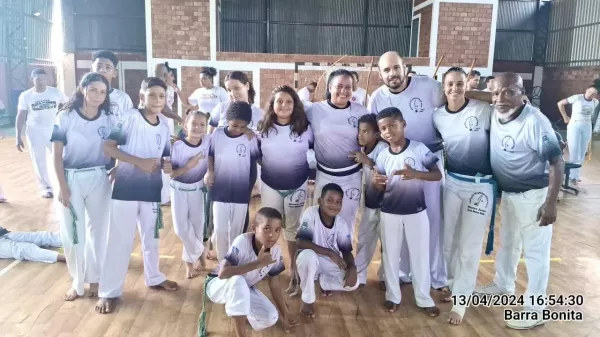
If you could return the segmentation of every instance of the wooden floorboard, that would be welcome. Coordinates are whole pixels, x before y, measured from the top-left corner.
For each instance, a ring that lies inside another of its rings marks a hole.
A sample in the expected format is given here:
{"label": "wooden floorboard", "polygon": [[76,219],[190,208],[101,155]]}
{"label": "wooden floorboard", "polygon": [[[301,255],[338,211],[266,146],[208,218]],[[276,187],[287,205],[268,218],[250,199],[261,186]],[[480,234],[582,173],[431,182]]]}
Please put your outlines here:
{"label": "wooden floorboard", "polygon": [[[381,308],[384,294],[377,287],[376,272],[381,257],[377,253],[369,270],[369,284],[353,293],[337,293],[328,298],[317,298],[317,318],[308,320],[299,318],[300,299],[293,298],[286,301],[291,311],[302,324],[290,336],[370,337],[375,336],[389,337],[401,335],[418,337],[533,336],[564,337],[600,336],[600,228],[600,143],[596,142],[593,160],[587,163],[583,171],[583,192],[578,196],[563,195],[559,205],[559,216],[554,228],[549,294],[583,294],[585,302],[582,307],[554,308],[558,310],[574,310],[583,312],[583,322],[553,322],[530,331],[515,331],[504,327],[503,308],[489,308],[479,307],[469,309],[461,326],[451,326],[444,320],[450,306],[439,302],[441,295],[434,293],[434,298],[444,313],[439,318],[428,318],[416,307],[411,286],[402,286],[403,301],[397,312],[390,315]],[[139,243],[137,239],[125,286],[125,293],[116,312],[109,315],[99,315],[93,311],[94,299],[83,298],[72,302],[64,302],[61,297],[71,287],[66,265],[23,262],[14,264],[12,260],[0,260],[0,336],[65,337],[140,336],[194,336],[201,307],[203,277],[187,280],[184,276],[184,267],[180,257],[182,245],[172,230],[170,208],[164,207],[165,228],[161,233],[161,269],[169,278],[178,282],[182,289],[174,293],[161,292],[147,288],[144,283],[142,262]],[[51,201],[40,198],[28,154],[16,152],[13,139],[0,140],[0,182],[10,203],[0,205],[0,224],[14,231],[59,230]],[[208,321],[210,337],[235,336],[232,323],[220,305],[209,305]],[[493,255],[482,257],[477,283],[487,282],[494,277]],[[527,280],[525,265],[521,263],[518,270],[517,293],[523,293]],[[258,332],[252,332],[252,336],[286,336],[280,326]],[[253,201],[251,210],[257,210],[259,201]],[[265,284],[258,287],[269,294]],[[496,234],[496,248],[500,244]]]}

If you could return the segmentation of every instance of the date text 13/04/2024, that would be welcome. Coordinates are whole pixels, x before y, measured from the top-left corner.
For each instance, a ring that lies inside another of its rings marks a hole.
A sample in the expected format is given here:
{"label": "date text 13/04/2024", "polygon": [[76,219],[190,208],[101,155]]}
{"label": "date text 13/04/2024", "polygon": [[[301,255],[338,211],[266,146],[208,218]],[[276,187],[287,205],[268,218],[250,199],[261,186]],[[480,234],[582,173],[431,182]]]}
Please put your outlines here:
{"label": "date text 13/04/2024", "polygon": [[561,306],[566,307],[577,306],[581,306],[584,304],[583,295],[530,295],[526,296],[522,295],[506,294],[474,294],[470,295],[452,295],[451,298],[452,304],[456,306],[482,306],[487,307],[510,306],[538,307],[553,306]]}
{"label": "date text 13/04/2024", "polygon": [[577,311],[569,309],[565,311],[553,311],[549,309],[545,309],[539,312],[533,311],[519,311],[508,309],[504,309],[504,321],[515,320],[532,320],[536,321],[540,320],[547,321],[555,321],[570,322],[583,321],[583,314],[581,311]]}

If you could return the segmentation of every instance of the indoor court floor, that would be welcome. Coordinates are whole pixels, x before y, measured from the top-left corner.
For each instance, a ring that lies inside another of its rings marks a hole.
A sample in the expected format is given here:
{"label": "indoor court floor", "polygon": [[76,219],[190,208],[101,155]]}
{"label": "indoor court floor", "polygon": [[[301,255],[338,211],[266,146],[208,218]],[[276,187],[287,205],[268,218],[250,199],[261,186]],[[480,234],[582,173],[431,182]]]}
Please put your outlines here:
{"label": "indoor court floor", "polygon": [[[428,337],[493,337],[516,336],[571,337],[600,336],[600,142],[596,142],[592,160],[586,163],[579,196],[561,194],[553,237],[551,270],[548,294],[579,294],[584,296],[584,305],[580,307],[554,307],[558,311],[572,310],[582,312],[583,322],[553,322],[529,331],[512,330],[505,327],[502,307],[475,307],[468,310],[462,325],[453,327],[446,322],[446,314],[451,306],[440,302],[444,295],[434,291],[433,296],[443,313],[437,318],[430,318],[416,307],[410,284],[402,287],[403,301],[396,313],[387,313],[382,307],[384,293],[378,289],[376,271],[381,260],[378,252],[369,268],[369,284],[352,293],[336,293],[328,298],[318,297],[316,304],[317,318],[305,319],[299,316],[300,298],[287,298],[286,302],[292,314],[301,324],[291,333],[285,334],[280,325],[260,332],[251,331],[252,336],[394,337],[399,336]],[[192,280],[186,279],[181,254],[182,245],[172,229],[170,209],[164,206],[164,229],[160,234],[161,271],[180,284],[180,290],[175,292],[162,292],[145,287],[138,238],[131,261],[126,281],[124,297],[119,301],[116,312],[106,315],[97,314],[94,310],[95,299],[81,298],[73,302],[64,302],[63,296],[70,286],[70,279],[65,263],[49,264],[0,260],[0,336],[61,337],[98,337],[107,336],[156,337],[195,336],[198,319],[202,306],[202,288],[205,274]],[[0,181],[9,204],[0,204],[0,224],[12,231],[58,230],[59,226],[53,211],[52,201],[40,197],[28,153],[19,153],[14,146],[14,138],[0,140]],[[208,305],[208,330],[211,337],[235,336],[234,326],[221,305]],[[494,276],[493,252],[491,256],[482,255],[478,283],[489,282]],[[521,261],[518,270],[517,292],[522,295],[527,281],[525,266]],[[252,201],[252,214],[259,206],[259,198]],[[268,287],[263,283],[259,287],[270,297]],[[287,286],[290,274],[286,272],[283,277]],[[495,248],[499,246],[497,233]]]}

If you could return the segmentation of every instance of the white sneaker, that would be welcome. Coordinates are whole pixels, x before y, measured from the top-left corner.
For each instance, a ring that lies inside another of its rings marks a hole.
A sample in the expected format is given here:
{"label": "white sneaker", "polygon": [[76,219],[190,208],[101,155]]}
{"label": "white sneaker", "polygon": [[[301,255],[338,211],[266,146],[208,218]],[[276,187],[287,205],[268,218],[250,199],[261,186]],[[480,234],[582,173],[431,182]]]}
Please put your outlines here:
{"label": "white sneaker", "polygon": [[513,292],[508,292],[501,289],[500,289],[494,281],[491,281],[490,283],[483,285],[479,286],[478,285],[474,291],[475,294],[485,294],[489,295],[494,294],[513,294]]}
{"label": "white sneaker", "polygon": [[516,317],[505,321],[507,327],[518,330],[524,330],[531,329],[537,326],[543,325],[547,322],[542,319],[542,313],[529,311],[524,311],[520,312],[515,312],[513,317]]}

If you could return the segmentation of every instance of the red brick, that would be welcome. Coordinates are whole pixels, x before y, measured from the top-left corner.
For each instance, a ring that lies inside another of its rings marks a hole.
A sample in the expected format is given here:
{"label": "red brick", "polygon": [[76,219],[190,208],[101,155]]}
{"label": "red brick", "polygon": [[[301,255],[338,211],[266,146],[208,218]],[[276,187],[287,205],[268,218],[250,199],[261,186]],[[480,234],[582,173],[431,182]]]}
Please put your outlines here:
{"label": "red brick", "polygon": [[430,48],[431,31],[432,17],[432,5],[425,7],[418,11],[412,14],[415,15],[420,14],[421,16],[419,27],[419,40],[418,57],[429,58]]}
{"label": "red brick", "polygon": [[560,100],[575,94],[581,94],[585,92],[586,88],[593,84],[594,80],[600,78],[600,66],[592,66],[588,67],[551,68],[547,67],[544,70],[544,75],[542,84],[541,105],[541,109],[553,122],[561,117],[556,104]]}

